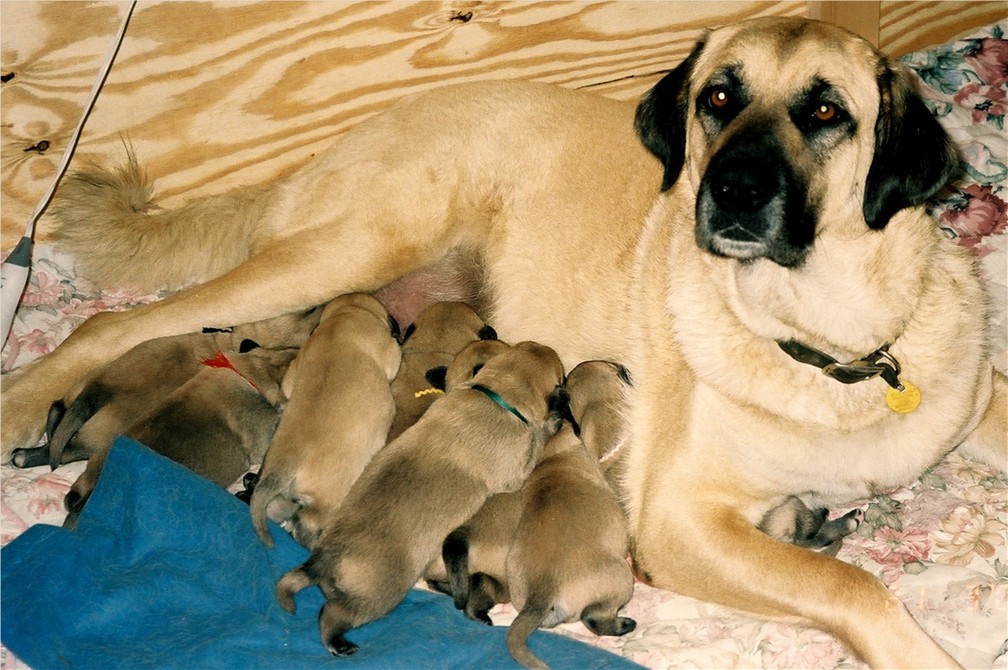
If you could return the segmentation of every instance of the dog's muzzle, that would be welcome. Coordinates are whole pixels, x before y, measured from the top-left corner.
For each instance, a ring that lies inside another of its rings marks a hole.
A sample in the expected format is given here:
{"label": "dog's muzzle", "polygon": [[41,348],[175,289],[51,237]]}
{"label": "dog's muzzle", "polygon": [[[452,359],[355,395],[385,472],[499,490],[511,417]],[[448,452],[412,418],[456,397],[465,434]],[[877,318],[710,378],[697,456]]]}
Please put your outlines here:
{"label": "dog's muzzle", "polygon": [[782,149],[775,143],[762,138],[750,139],[738,135],[735,140],[722,147],[711,159],[701,181],[696,208],[696,240],[701,248],[716,255],[744,260],[767,258],[783,266],[790,267],[800,264],[809,250],[814,237],[815,219],[808,201],[805,181],[799,177]]}

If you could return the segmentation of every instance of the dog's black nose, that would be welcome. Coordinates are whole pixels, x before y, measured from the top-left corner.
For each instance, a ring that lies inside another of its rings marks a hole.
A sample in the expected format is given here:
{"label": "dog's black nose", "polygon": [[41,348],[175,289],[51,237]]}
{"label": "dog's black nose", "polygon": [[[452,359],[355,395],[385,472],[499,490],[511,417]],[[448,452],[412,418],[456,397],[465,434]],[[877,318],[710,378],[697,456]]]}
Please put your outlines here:
{"label": "dog's black nose", "polygon": [[[762,210],[781,189],[780,181],[772,166],[767,164],[765,158],[731,156],[721,161],[721,165],[711,165],[710,194],[717,206],[726,214],[750,214]],[[751,223],[753,219],[745,219]]]}
{"label": "dog's black nose", "polygon": [[697,224],[696,235],[700,247],[717,255],[746,260],[768,258],[782,265],[793,266],[803,259],[813,239],[815,223],[814,208],[810,206],[806,185],[782,148],[778,145],[752,133],[742,133],[721,148],[708,162],[698,193],[696,217]]}

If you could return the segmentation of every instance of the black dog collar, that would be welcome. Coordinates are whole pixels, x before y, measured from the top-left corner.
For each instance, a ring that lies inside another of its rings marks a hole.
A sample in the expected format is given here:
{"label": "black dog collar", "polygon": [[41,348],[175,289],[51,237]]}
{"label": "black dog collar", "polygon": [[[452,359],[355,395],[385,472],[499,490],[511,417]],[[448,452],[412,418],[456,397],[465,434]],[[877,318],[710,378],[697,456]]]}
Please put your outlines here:
{"label": "black dog collar", "polygon": [[777,341],[781,349],[797,361],[814,366],[822,370],[823,374],[844,384],[852,384],[881,376],[891,388],[901,393],[905,390],[904,384],[899,380],[900,364],[888,351],[889,345],[885,345],[864,357],[849,363],[841,363],[824,353],[793,340]]}
{"label": "black dog collar", "polygon": [[528,420],[521,414],[519,410],[506,401],[498,394],[494,391],[484,386],[478,384],[474,384],[469,388],[481,392],[498,405],[512,414],[528,426]]}

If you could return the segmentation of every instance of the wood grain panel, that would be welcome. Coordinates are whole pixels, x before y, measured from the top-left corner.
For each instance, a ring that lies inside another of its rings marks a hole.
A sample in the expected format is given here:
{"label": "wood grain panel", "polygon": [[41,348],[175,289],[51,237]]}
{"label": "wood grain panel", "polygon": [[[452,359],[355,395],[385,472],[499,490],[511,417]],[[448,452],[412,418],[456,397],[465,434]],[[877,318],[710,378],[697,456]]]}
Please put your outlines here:
{"label": "wood grain panel", "polygon": [[808,3],[808,13],[811,18],[830,22],[840,26],[864,38],[877,47],[879,46],[879,22],[880,2],[876,0],[830,0],[828,1],[813,1]]}
{"label": "wood grain panel", "polygon": [[897,56],[943,43],[977,28],[1008,20],[1008,3],[1003,1],[991,2],[968,2],[950,1],[928,2],[917,1],[913,2],[885,0],[880,3],[880,16],[879,37],[882,50],[891,55]]}
{"label": "wood grain panel", "polygon": [[[257,183],[288,173],[325,146],[351,123],[384,107],[404,95],[446,83],[489,78],[526,78],[593,90],[619,98],[637,97],[686,54],[703,28],[759,14],[803,15],[805,2],[481,2],[460,0],[441,2],[142,2],[138,7],[112,73],[85,130],[74,162],[114,160],[121,155],[125,138],[158,182],[159,203],[169,208],[194,195],[221,191],[241,183]],[[122,2],[5,2],[0,3],[3,72],[15,77],[2,85],[2,246],[12,246],[52,175],[126,5]],[[25,150],[44,138],[51,144],[45,155]]]}

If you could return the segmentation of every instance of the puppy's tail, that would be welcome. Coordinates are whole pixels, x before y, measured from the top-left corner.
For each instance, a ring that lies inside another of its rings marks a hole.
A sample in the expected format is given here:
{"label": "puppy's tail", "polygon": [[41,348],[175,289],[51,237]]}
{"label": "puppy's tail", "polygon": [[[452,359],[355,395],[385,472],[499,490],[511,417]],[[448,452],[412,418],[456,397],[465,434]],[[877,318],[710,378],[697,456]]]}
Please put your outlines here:
{"label": "puppy's tail", "polygon": [[527,644],[528,639],[534,631],[541,626],[552,608],[552,602],[541,590],[537,589],[530,592],[529,597],[524,606],[510,626],[506,635],[506,641],[509,652],[516,661],[530,670],[549,670],[549,666],[543,661],[532,653]]}
{"label": "puppy's tail", "polygon": [[280,605],[288,612],[292,614],[296,613],[295,594],[308,587],[318,582],[310,576],[305,564],[286,573],[278,582],[275,593]]}
{"label": "puppy's tail", "polygon": [[270,532],[268,522],[268,505],[280,494],[278,477],[267,475],[260,478],[253,490],[249,503],[249,507],[253,526],[259,538],[263,544],[272,549],[274,545]]}
{"label": "puppy's tail", "polygon": [[103,287],[125,287],[152,292],[163,288],[176,289],[190,283],[206,281],[235,267],[248,257],[251,236],[270,194],[268,189],[249,187],[238,188],[223,194],[194,200],[175,210],[161,210],[152,203],[153,185],[140,167],[133,152],[127,149],[126,162],[118,168],[88,167],[69,174],[62,184],[49,210],[57,221],[56,237],[58,245],[75,257],[80,274]]}
{"label": "puppy's tail", "polygon": [[461,610],[466,608],[469,600],[470,580],[468,561],[469,548],[468,537],[468,530],[464,527],[460,527],[448,535],[442,546],[442,556],[448,579],[449,586],[455,607]]}

